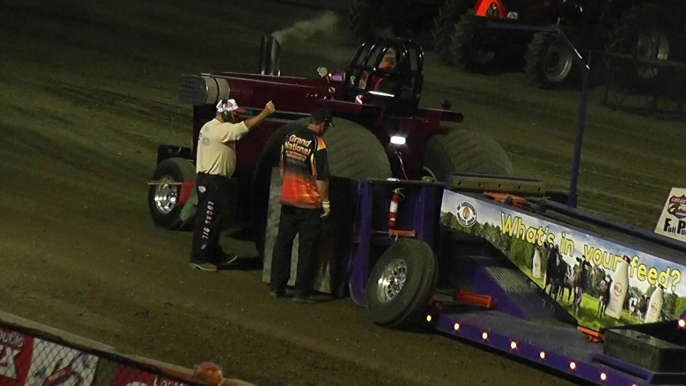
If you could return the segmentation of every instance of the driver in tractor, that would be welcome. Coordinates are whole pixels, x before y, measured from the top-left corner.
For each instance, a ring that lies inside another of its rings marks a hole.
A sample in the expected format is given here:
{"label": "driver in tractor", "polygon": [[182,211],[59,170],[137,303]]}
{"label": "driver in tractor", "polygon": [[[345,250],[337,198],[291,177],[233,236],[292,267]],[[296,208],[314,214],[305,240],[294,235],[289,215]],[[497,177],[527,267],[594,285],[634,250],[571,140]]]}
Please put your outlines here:
{"label": "driver in tractor", "polygon": [[[383,57],[377,68],[381,69],[381,70],[390,72],[395,68],[396,60],[396,56],[394,48],[388,48],[384,53]],[[364,71],[362,78],[359,85],[360,88],[365,89],[368,83],[371,85],[369,89],[374,91],[378,89],[381,82],[386,77],[382,76],[370,76],[370,71]]]}

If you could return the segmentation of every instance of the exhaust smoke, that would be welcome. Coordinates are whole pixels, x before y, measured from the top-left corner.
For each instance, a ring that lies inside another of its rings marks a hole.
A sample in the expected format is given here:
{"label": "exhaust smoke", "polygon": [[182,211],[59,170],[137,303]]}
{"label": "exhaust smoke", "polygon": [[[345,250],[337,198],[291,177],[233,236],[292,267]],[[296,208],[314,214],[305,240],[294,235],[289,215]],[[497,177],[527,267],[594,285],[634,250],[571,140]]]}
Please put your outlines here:
{"label": "exhaust smoke", "polygon": [[338,22],[338,17],[335,13],[328,11],[310,20],[296,22],[292,26],[276,31],[271,34],[282,46],[287,42],[293,40],[303,41],[308,39],[315,35],[330,32],[334,32],[336,25]]}

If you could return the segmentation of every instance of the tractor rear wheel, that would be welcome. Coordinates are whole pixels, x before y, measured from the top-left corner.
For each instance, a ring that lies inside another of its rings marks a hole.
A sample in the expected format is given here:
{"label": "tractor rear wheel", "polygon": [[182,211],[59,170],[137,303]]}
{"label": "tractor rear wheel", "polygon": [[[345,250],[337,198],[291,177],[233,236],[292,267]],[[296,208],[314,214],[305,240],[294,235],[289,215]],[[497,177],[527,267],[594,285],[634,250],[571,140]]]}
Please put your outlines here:
{"label": "tractor rear wheel", "polygon": [[438,14],[434,19],[434,26],[432,30],[433,46],[438,55],[444,62],[449,63],[451,55],[450,49],[451,43],[451,35],[460,17],[466,13],[469,8],[474,6],[473,0],[444,0],[443,4],[439,9]]}
{"label": "tractor rear wheel", "polygon": [[535,87],[545,89],[552,89],[566,84],[569,80],[574,64],[574,55],[564,44],[557,35],[550,33],[543,32],[534,34],[532,39],[528,45],[525,57],[526,62],[525,71],[529,78],[530,83]]}
{"label": "tractor rear wheel", "polygon": [[451,173],[456,172],[503,176],[511,176],[513,171],[513,166],[505,150],[492,138],[484,134],[451,126],[444,123],[438,132],[430,136],[426,144],[424,158],[424,167],[427,173],[441,182]]}
{"label": "tractor rear wheel", "polygon": [[185,181],[195,181],[196,175],[194,166],[190,160],[179,158],[170,158],[159,163],[153,173],[152,180],[159,183],[156,185],[151,185],[148,192],[148,202],[150,214],[155,225],[168,230],[187,230],[191,228],[193,223],[193,216],[184,218],[181,216],[182,206],[178,204],[181,194],[181,183]]}
{"label": "tractor rear wheel", "polygon": [[496,52],[481,41],[477,32],[477,24],[479,17],[475,16],[474,11],[469,9],[466,14],[462,15],[454,26],[451,36],[450,49],[450,63],[456,66],[464,66],[469,70],[479,70],[493,62],[496,56]]}
{"label": "tractor rear wheel", "polygon": [[[675,60],[682,56],[679,38],[680,28],[684,29],[683,25],[679,26],[668,10],[656,4],[642,3],[634,6],[619,19],[610,34],[607,48],[608,52],[636,56],[640,58],[656,60]],[[619,82],[621,86],[639,91],[648,91],[653,88],[660,86],[662,81],[666,80],[667,74],[662,69],[648,65],[621,61],[619,66],[611,66],[612,71]]]}
{"label": "tractor rear wheel", "polygon": [[[379,140],[368,130],[353,122],[336,118],[335,127],[328,130],[323,137],[326,144],[330,175],[355,180],[359,180],[367,178],[377,178],[384,179],[392,177],[389,160]],[[270,138],[261,155],[253,179],[253,196],[252,210],[253,228],[257,251],[264,259],[265,238],[268,216],[269,202],[275,198],[270,198],[270,190],[272,171],[279,163],[281,141],[290,132],[307,126],[309,118],[303,118],[283,126]]]}

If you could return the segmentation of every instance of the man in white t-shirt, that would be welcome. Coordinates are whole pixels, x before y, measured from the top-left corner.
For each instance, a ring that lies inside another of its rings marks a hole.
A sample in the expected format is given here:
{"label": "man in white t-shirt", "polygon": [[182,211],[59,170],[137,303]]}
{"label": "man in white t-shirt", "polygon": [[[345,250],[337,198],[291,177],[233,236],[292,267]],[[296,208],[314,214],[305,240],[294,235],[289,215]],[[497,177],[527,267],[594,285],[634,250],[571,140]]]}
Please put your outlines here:
{"label": "man in white t-shirt", "polygon": [[226,258],[219,245],[219,238],[221,230],[221,223],[229,192],[228,185],[228,179],[233,175],[236,165],[236,157],[235,142],[241,139],[266,118],[274,112],[275,108],[272,102],[268,102],[260,114],[237,124],[237,115],[244,112],[233,99],[218,101],[216,117],[201,128],[198,139],[196,159],[196,170],[197,174],[196,185],[198,204],[190,261],[191,268],[214,272],[217,272],[217,265],[230,263],[236,260],[236,255]]}

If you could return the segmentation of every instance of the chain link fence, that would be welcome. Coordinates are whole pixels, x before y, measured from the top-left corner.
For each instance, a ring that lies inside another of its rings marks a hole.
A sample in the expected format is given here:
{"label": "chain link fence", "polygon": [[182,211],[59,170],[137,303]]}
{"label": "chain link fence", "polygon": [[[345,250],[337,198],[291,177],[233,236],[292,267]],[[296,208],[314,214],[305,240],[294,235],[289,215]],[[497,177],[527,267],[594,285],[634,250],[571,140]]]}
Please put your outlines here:
{"label": "chain link fence", "polygon": [[153,361],[136,360],[129,357],[104,350],[70,342],[61,337],[0,319],[0,386],[184,386],[205,386],[209,385],[236,386],[250,386],[250,384],[237,380],[225,379],[213,368],[199,372],[167,366],[155,365]]}

